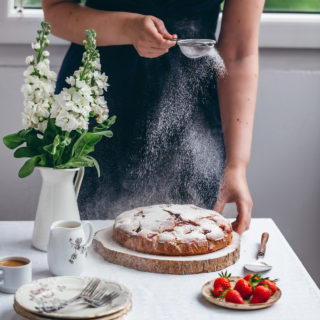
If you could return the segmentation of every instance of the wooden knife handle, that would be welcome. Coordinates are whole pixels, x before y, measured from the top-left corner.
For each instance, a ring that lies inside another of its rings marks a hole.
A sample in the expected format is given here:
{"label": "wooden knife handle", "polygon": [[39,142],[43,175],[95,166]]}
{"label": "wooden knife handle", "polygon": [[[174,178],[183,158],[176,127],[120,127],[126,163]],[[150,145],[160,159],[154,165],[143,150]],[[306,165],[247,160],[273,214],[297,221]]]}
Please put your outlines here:
{"label": "wooden knife handle", "polygon": [[259,254],[263,254],[264,255],[266,251],[266,245],[268,241],[269,237],[269,233],[265,232],[264,232],[261,237],[261,242],[260,247],[258,252],[258,256]]}

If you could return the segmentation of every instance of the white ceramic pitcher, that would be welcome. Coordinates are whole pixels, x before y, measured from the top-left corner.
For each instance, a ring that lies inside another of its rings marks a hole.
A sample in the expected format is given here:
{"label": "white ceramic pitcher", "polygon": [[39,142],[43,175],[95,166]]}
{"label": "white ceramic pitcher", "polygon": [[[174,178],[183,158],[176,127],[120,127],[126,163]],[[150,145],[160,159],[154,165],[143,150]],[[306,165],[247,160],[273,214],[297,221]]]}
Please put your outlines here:
{"label": "white ceramic pitcher", "polygon": [[[77,199],[84,173],[84,168],[66,169],[58,169],[42,167],[38,167],[42,177],[42,185],[35,220],[32,241],[33,246],[38,249],[43,251],[47,251],[47,249],[49,238],[50,227],[54,221],[61,220],[76,220],[80,221]],[[75,183],[73,182],[76,171],[77,173],[78,171]]]}
{"label": "white ceramic pitcher", "polygon": [[[87,248],[91,245],[94,233],[92,224],[88,222],[73,221],[60,220],[53,223],[50,229],[50,234],[48,248],[48,266],[52,274],[60,276],[75,275],[80,275],[84,271],[86,262]],[[85,236],[84,229],[87,225],[89,232],[87,237]]]}

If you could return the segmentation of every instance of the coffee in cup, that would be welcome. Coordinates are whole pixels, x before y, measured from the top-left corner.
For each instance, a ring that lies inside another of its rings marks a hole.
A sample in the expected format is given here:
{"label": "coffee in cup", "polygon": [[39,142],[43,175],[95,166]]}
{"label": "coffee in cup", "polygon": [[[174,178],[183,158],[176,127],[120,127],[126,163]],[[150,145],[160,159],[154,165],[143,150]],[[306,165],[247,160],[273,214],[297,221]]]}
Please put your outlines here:
{"label": "coffee in cup", "polygon": [[1,261],[0,262],[0,266],[13,267],[22,266],[27,264],[28,262],[20,260],[12,259],[6,259]]}
{"label": "coffee in cup", "polygon": [[22,257],[8,257],[0,259],[0,291],[7,293],[14,293],[18,287],[24,284],[32,281],[32,269],[31,262],[29,259]]}

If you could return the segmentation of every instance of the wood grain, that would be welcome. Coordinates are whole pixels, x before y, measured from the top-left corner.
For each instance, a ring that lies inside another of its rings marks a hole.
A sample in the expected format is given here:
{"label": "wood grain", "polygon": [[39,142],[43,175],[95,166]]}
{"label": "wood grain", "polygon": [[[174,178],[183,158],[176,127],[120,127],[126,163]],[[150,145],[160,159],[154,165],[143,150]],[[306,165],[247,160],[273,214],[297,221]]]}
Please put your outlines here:
{"label": "wood grain", "polygon": [[[214,296],[213,293],[213,286],[214,280],[212,280],[203,285],[202,290],[202,294],[205,299],[214,304],[224,308],[240,310],[254,310],[266,308],[272,306],[281,296],[281,290],[278,288],[276,292],[272,295],[268,301],[264,303],[252,304],[250,304],[250,299],[248,300],[244,300],[246,304],[239,304],[228,302],[227,302],[223,299]],[[233,280],[231,287],[233,288],[235,284],[242,277],[232,277],[229,279]]]}
{"label": "wood grain", "polygon": [[217,271],[225,268],[233,264],[239,259],[240,253],[240,239],[237,233],[233,233],[233,241],[228,247],[218,251],[207,254],[194,256],[164,256],[147,254],[134,251],[124,247],[117,243],[112,238],[112,227],[109,227],[96,232],[93,242],[94,247],[103,258],[109,262],[121,265],[138,270],[149,272],[171,274],[191,274]]}

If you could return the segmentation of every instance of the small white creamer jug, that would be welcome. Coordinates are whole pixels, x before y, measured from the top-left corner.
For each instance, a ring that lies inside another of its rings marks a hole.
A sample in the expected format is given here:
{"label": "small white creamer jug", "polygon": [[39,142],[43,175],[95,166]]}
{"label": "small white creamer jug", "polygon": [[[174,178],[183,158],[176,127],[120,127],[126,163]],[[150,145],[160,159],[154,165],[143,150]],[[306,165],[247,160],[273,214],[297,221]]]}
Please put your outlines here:
{"label": "small white creamer jug", "polygon": [[[93,237],[93,225],[89,222],[84,222],[69,220],[71,221],[64,220],[60,220],[55,222],[51,225],[48,248],[48,255],[47,253],[49,269],[52,274],[60,276],[67,275],[80,275],[84,271],[86,262],[87,250],[91,244]],[[88,226],[89,232],[88,238],[85,235],[84,228]]]}

